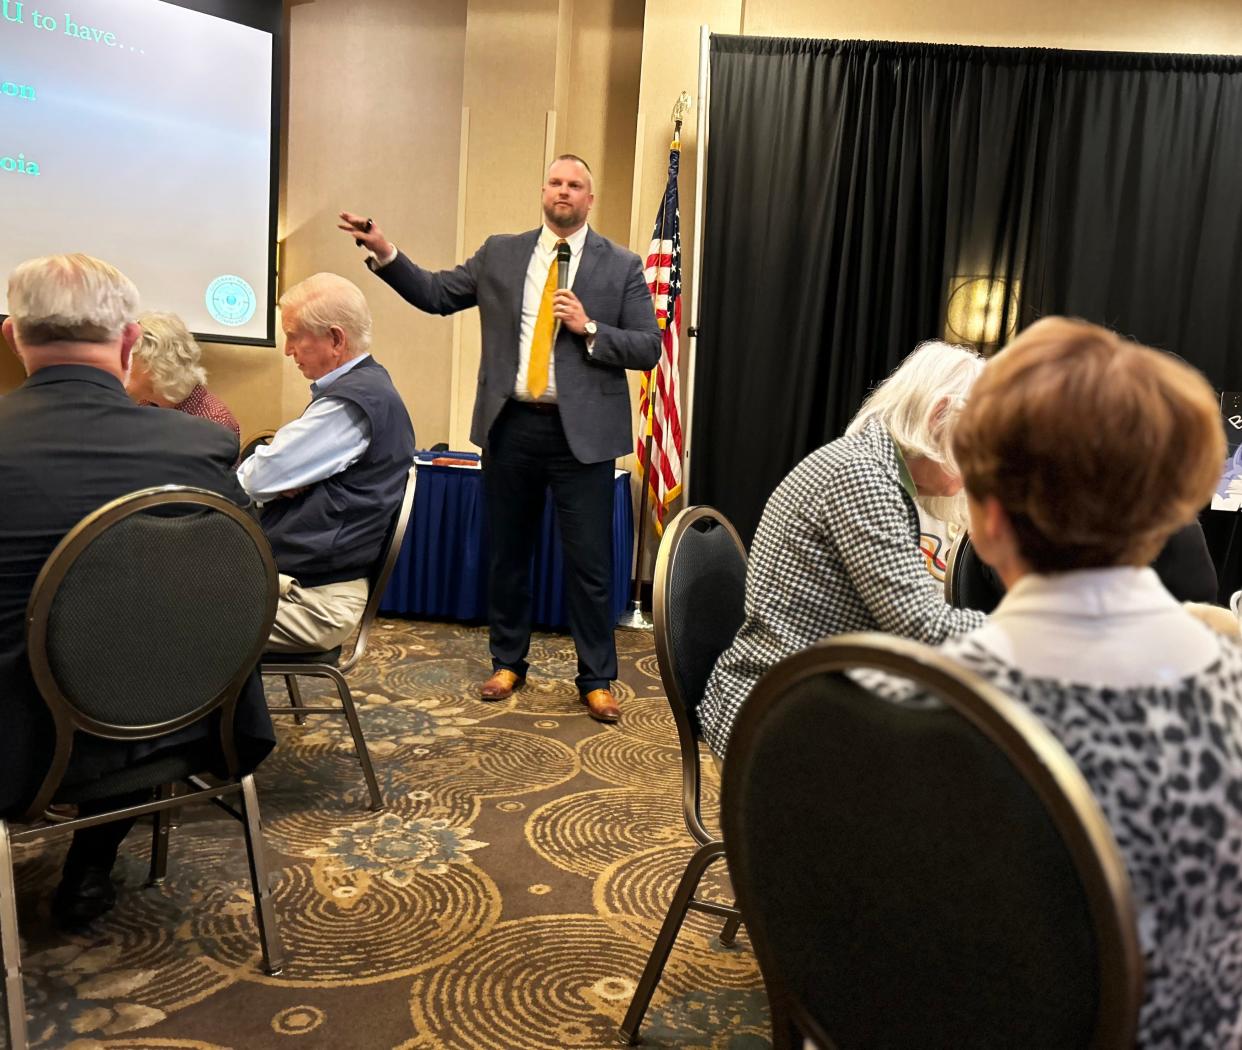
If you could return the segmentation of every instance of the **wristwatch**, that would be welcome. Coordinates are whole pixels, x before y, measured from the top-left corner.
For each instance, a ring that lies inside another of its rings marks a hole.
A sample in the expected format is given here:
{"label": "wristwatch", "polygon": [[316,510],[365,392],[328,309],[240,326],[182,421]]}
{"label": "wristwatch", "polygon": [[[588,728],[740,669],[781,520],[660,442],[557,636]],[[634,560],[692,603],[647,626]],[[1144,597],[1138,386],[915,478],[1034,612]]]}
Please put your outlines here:
{"label": "wristwatch", "polygon": [[598,328],[596,322],[592,320],[587,320],[584,326],[585,339],[588,352],[593,350]]}

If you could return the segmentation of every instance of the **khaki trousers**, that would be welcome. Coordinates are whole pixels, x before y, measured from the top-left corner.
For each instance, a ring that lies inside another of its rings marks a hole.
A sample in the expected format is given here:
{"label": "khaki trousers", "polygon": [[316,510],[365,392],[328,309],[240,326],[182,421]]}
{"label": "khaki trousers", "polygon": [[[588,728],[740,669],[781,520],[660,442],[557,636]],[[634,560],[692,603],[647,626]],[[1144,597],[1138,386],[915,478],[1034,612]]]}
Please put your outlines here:
{"label": "khaki trousers", "polygon": [[275,652],[300,652],[330,650],[342,644],[358,625],[367,602],[368,586],[365,578],[315,587],[304,587],[293,578],[282,573],[279,577],[280,594],[277,612],[268,643],[268,650]]}

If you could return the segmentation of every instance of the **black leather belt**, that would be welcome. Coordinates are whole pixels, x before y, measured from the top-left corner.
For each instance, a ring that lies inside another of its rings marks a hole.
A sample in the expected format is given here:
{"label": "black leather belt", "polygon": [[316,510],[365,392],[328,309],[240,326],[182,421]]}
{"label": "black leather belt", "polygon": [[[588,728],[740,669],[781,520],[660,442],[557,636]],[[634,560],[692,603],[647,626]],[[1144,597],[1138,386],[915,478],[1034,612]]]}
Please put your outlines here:
{"label": "black leather belt", "polygon": [[524,401],[514,398],[510,398],[510,404],[521,410],[540,414],[549,415],[559,413],[559,408],[556,403],[546,402],[534,402]]}

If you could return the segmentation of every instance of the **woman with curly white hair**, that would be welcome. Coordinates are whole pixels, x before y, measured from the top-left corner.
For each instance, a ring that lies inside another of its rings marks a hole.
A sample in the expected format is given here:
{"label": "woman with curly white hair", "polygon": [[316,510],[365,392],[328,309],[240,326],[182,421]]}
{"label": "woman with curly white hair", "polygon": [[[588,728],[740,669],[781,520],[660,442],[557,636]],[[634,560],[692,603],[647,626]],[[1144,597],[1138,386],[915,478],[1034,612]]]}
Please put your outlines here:
{"label": "woman with curly white hair", "polygon": [[976,352],[936,341],[921,344],[866,400],[842,437],[810,454],[782,481],[768,501],[749,553],[744,624],[714,667],[698,712],[708,744],[723,758],[734,720],[755,683],[775,662],[827,636],[851,631],[881,630],[934,645],[982,625],[983,614],[947,605],[942,586],[927,572],[920,546],[919,504],[933,504],[935,517],[964,517],[962,483],[951,448],[952,428],[984,363]]}
{"label": "woman with curly white hair", "polygon": [[138,317],[143,330],[142,339],[133,346],[127,392],[139,403],[174,409],[190,415],[207,419],[231,429],[240,441],[240,426],[224,402],[206,388],[206,373],[200,363],[201,349],[178,316],[172,313],[149,312]]}

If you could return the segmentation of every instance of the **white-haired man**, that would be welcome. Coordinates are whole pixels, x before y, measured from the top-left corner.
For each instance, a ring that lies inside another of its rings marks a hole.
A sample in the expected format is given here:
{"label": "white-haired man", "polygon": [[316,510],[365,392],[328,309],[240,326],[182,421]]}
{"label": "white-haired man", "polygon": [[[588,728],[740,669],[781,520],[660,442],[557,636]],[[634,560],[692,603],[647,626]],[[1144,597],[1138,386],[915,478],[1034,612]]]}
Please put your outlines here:
{"label": "white-haired man", "polygon": [[[103,504],[134,491],[158,485],[178,484],[210,489],[243,505],[248,502],[232,471],[239,450],[236,436],[216,424],[175,412],[161,412],[136,405],[124,391],[132,347],[140,337],[137,291],[129,279],[105,262],[80,254],[36,258],[17,267],[8,279],[8,316],[1,329],[29,375],[21,387],[0,399],[0,613],[0,813],[18,815],[29,805],[49,766],[54,738],[53,724],[33,681],[25,647],[25,609],[34,582],[48,555],[76,523]],[[108,910],[116,899],[109,873],[131,820],[76,832],[53,903],[54,915],[66,927],[87,922]],[[244,691],[237,710],[237,745],[244,764],[251,769],[275,744],[257,673]],[[78,783],[119,769],[152,750],[153,746],[91,740],[75,745],[69,776]],[[108,799],[79,806],[83,816],[124,800]]]}
{"label": "white-haired man", "polygon": [[281,598],[269,645],[278,652],[331,650],[342,643],[358,623],[367,600],[367,575],[379,556],[394,511],[400,501],[415,448],[411,420],[387,372],[369,353],[373,321],[364,296],[352,282],[332,273],[318,273],[288,290],[280,301],[285,350],[311,384],[311,402],[301,416],[279,429],[269,446],[261,446],[241,466],[237,475],[245,491],[262,505],[261,520],[280,570]]}

